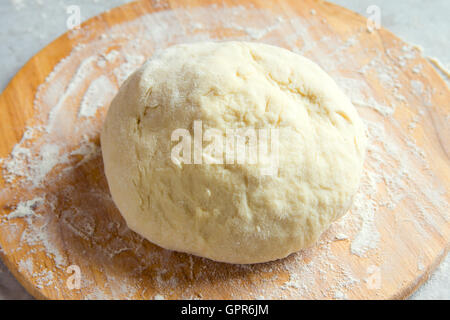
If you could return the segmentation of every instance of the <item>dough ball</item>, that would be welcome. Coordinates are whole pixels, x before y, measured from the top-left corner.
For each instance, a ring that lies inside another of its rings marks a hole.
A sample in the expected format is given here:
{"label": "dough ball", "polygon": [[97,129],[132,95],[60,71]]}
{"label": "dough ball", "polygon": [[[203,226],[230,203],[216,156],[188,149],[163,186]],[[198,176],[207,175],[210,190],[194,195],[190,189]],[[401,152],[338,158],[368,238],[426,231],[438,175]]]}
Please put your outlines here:
{"label": "dough ball", "polygon": [[[113,199],[130,228],[157,245],[168,249],[190,253],[218,261],[243,264],[264,262],[281,258],[315,243],[323,231],[347,211],[357,190],[363,165],[366,141],[364,126],[351,102],[328,75],[310,60],[282,48],[257,43],[241,42],[206,42],[173,46],[158,53],[127,79],[110,106],[101,135],[101,142],[106,176]],[[221,164],[220,138],[226,138]],[[252,129],[259,143],[255,150],[254,145]],[[241,161],[232,161],[233,149],[236,158],[240,155]],[[201,145],[195,143],[200,131]]]}

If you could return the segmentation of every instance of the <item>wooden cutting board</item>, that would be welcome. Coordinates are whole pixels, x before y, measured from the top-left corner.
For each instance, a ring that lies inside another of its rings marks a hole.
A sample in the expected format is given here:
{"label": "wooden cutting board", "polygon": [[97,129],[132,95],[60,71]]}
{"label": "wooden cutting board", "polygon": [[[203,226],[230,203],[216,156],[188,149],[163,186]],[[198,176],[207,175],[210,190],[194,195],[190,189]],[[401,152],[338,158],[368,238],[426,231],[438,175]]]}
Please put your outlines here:
{"label": "wooden cutting board", "polygon": [[[330,299],[405,298],[424,282],[448,251],[450,235],[449,208],[449,91],[444,81],[417,48],[402,41],[383,28],[369,33],[365,18],[337,6],[321,1],[274,0],[260,1],[163,0],[134,2],[109,11],[84,23],[80,29],[69,31],[34,56],[15,76],[0,97],[0,156],[3,160],[0,181],[0,236],[1,256],[12,273],[31,294],[41,299],[166,299],[259,298]],[[224,264],[185,254],[168,251],[150,243],[128,229],[109,196],[99,146],[99,131],[109,103],[125,77],[158,49],[180,42],[228,39],[259,41],[278,45],[298,52],[314,60],[333,76],[351,98],[367,125],[370,142],[361,189],[350,212],[327,231],[316,246],[278,261],[250,266]]]}

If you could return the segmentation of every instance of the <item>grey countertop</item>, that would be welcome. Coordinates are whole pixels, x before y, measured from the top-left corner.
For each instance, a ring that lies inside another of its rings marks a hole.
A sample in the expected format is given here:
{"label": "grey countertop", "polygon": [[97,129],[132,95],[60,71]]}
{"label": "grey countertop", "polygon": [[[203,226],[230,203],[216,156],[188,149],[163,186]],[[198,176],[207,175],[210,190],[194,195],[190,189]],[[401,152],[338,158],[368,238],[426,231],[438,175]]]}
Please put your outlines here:
{"label": "grey countertop", "polygon": [[[58,36],[67,31],[66,21],[68,16],[67,7],[75,3],[71,0],[1,0],[0,5],[0,41],[2,45],[0,51],[0,92],[4,89],[16,72],[35,54]],[[381,25],[405,40],[411,43],[419,45],[424,48],[424,55],[437,58],[445,68],[450,69],[450,21],[447,16],[450,11],[450,0],[432,0],[428,1],[420,0],[333,0],[332,2],[367,16],[367,8],[372,5],[379,6],[381,15]],[[450,259],[448,255],[428,281],[413,295],[411,299],[450,299]],[[13,277],[0,260],[0,299],[28,299],[32,298]],[[83,21],[106,10],[128,2],[130,0],[79,0],[75,2],[80,8]]]}

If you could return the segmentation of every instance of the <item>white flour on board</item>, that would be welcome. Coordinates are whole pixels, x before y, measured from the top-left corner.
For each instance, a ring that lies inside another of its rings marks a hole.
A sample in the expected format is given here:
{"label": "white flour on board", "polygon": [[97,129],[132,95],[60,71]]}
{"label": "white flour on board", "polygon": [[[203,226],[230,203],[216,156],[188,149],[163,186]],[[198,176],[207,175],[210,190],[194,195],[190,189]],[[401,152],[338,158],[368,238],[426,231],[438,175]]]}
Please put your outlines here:
{"label": "white flour on board", "polygon": [[[19,263],[20,272],[28,274],[38,288],[51,287],[58,292],[65,284],[69,262],[78,264],[83,271],[95,264],[105,281],[104,287],[98,287],[90,279],[83,279],[81,291],[86,298],[132,298],[151,289],[138,287],[134,278],[150,277],[153,290],[148,294],[155,299],[169,298],[178,286],[189,283],[181,297],[194,299],[203,298],[202,292],[196,291],[195,285],[207,282],[214,288],[213,282],[226,276],[230,297],[238,298],[248,294],[253,298],[276,298],[291,297],[344,299],[367,282],[367,276],[343,261],[335,250],[335,243],[347,243],[350,254],[364,265],[370,257],[389,278],[390,260],[380,249],[383,234],[377,221],[378,215],[392,215],[397,225],[410,224],[424,241],[430,238],[430,231],[439,231],[440,224],[448,222],[448,216],[433,216],[430,212],[449,212],[444,189],[434,176],[425,153],[415,142],[413,134],[425,119],[433,91],[421,81],[420,74],[424,65],[411,63],[420,56],[420,50],[406,44],[399,52],[368,50],[360,43],[358,35],[367,32],[363,27],[347,39],[341,39],[329,33],[317,38],[315,26],[328,23],[315,11],[311,10],[312,20],[294,16],[281,16],[261,9],[238,7],[228,8],[210,7],[188,10],[162,11],[110,28],[107,33],[78,45],[69,56],[60,61],[38,90],[34,105],[36,111],[21,140],[13,149],[10,156],[0,162],[7,185],[0,193],[0,200],[10,199],[8,205],[10,209],[0,225],[18,236],[6,240],[17,245],[15,251],[23,251],[25,256]],[[227,30],[220,39],[254,40],[282,46],[311,58],[324,68],[346,92],[364,119],[370,143],[360,189],[350,213],[332,225],[315,248],[302,251],[280,261],[252,266],[227,266],[204,259],[166,251],[150,244],[129,230],[113,205],[103,176],[99,138],[102,121],[110,102],[125,79],[156,51],[175,43],[211,40],[219,40],[213,34],[219,27]],[[408,127],[403,129],[395,117],[397,108],[409,108],[411,117]],[[382,101],[377,100],[366,78],[375,79],[388,93]],[[411,204],[415,214],[397,220],[395,208],[405,208],[405,201]],[[418,76],[404,89],[399,78],[405,69]],[[33,256],[42,251],[57,267],[52,270]],[[354,60],[351,53],[362,49],[370,60],[363,63]],[[117,259],[126,259],[129,269],[113,264]],[[78,30],[72,36],[83,36],[84,30]],[[386,64],[386,56],[397,63]],[[421,255],[420,266],[424,264],[425,255]],[[18,188],[23,191],[20,195],[13,192]],[[22,243],[32,248],[25,251]],[[414,101],[413,107],[407,101]]]}
{"label": "white flour on board", "polygon": [[105,76],[101,76],[93,81],[86,92],[81,102],[80,109],[78,115],[80,117],[90,117],[95,116],[97,110],[106,104],[105,99],[110,96],[116,92],[116,88],[112,82]]}

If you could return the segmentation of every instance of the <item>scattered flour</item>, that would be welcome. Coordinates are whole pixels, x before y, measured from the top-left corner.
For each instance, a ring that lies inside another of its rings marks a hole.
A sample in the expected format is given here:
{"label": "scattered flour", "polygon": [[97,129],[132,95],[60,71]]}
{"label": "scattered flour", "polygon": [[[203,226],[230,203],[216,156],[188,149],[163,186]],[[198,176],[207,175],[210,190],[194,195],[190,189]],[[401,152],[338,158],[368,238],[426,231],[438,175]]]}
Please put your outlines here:
{"label": "scattered flour", "polygon": [[337,235],[336,233],[335,239],[338,240],[344,240],[348,239],[348,236],[347,235],[342,233],[338,233]]}
{"label": "scattered flour", "polygon": [[10,219],[23,218],[32,216],[35,214],[34,210],[38,205],[43,203],[44,199],[39,197],[27,201],[21,202],[17,205],[16,209],[7,215],[7,218]]}
{"label": "scattered flour", "polygon": [[338,300],[343,300],[347,299],[347,295],[346,297],[345,293],[343,293],[340,291],[336,291],[334,295],[334,298]]}
{"label": "scattered flour", "polygon": [[90,117],[95,116],[98,109],[102,107],[106,107],[106,103],[105,98],[110,96],[116,92],[116,87],[107,77],[103,75],[93,81],[86,92],[81,102],[80,109],[78,116],[81,117]]}
{"label": "scattered flour", "polygon": [[33,265],[33,260],[30,256],[29,258],[20,260],[18,264],[19,270],[21,272],[26,272],[31,275],[33,274],[34,264]]}

